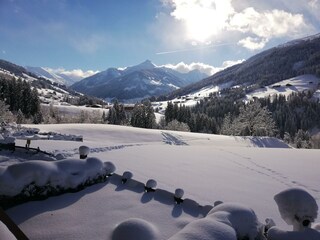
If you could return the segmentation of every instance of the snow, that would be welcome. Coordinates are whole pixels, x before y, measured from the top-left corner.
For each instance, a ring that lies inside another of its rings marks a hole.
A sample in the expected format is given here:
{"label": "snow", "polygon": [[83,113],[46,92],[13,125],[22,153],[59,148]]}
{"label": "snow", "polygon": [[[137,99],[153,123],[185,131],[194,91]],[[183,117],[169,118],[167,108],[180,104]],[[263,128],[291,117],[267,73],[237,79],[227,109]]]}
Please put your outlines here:
{"label": "snow", "polygon": [[319,78],[313,75],[302,75],[296,77],[278,82],[260,89],[258,89],[246,95],[246,98],[249,100],[253,98],[253,97],[262,98],[275,95],[283,95],[287,97],[294,92],[301,92],[307,90],[316,89],[319,83]]}
{"label": "snow", "polygon": [[268,232],[268,240],[319,240],[320,238],[320,232],[316,230],[308,228],[309,229],[306,229],[302,232],[296,232],[285,231],[280,229],[276,227],[272,227]]}
{"label": "snow", "polygon": [[253,210],[247,207],[237,203],[222,203],[215,207],[208,213],[207,217],[226,224],[232,227],[236,232],[237,236],[241,239],[247,237],[250,239],[262,239],[261,232],[261,228],[262,224],[258,220],[256,215]]}
{"label": "snow", "polygon": [[83,183],[87,180],[95,177],[99,174],[104,173],[104,163],[96,158],[88,158],[85,160],[73,159],[69,159],[52,162],[41,161],[37,160],[30,161],[18,164],[14,164],[0,169],[0,195],[13,196],[17,195],[28,185],[33,183],[37,186],[41,187],[44,186],[48,183],[54,187],[61,187],[65,189],[74,188]]}
{"label": "snow", "polygon": [[179,188],[175,190],[175,192],[174,196],[177,198],[182,198],[184,194],[184,190]]}
{"label": "snow", "polygon": [[[102,115],[104,111],[107,114],[109,110],[108,109],[96,108],[89,107],[83,106],[76,106],[70,105],[72,106],[64,105],[62,104],[64,103],[59,103],[55,102],[53,106],[53,108],[58,110],[60,114],[67,116],[71,116],[78,115],[83,111],[93,114],[97,113]],[[40,106],[48,108],[51,106],[47,104],[43,104]]]}
{"label": "snow", "polygon": [[112,240],[124,240],[128,239],[137,240],[155,240],[160,239],[159,236],[159,231],[155,226],[148,222],[142,219],[133,218],[131,219],[126,220],[118,225],[113,232],[112,236]]}
{"label": "snow", "polygon": [[202,219],[200,219],[189,224],[182,230],[175,235],[170,238],[169,240],[196,240],[194,239],[209,240],[213,239],[216,240],[235,240],[237,239],[235,230],[231,227],[223,223],[206,218]]}
{"label": "snow", "polygon": [[157,185],[157,184],[156,180],[152,179],[149,179],[146,184],[146,187],[150,189],[154,189]]}
{"label": "snow", "polygon": [[309,226],[310,223],[315,221],[317,217],[318,211],[318,206],[315,200],[309,193],[302,189],[297,188],[293,188],[281,192],[277,194],[274,198],[278,206],[281,216],[285,222],[289,225],[293,225],[293,230],[296,231],[302,230]]}
{"label": "snow", "polygon": [[[290,230],[289,226],[282,220],[273,196],[286,189],[299,187],[310,193],[315,199],[318,205],[320,201],[319,174],[319,150],[306,150],[289,148],[285,143],[273,138],[237,137],[195,133],[141,129],[121,126],[93,124],[63,124],[59,125],[32,125],[28,127],[39,128],[41,132],[53,132],[69,135],[83,135],[83,142],[59,140],[55,141],[41,139],[32,141],[31,146],[68,159],[52,161],[34,161],[32,156],[38,158],[42,155],[19,152],[0,151],[0,184],[5,184],[6,188],[0,187],[1,191],[12,194],[17,192],[33,179],[38,184],[45,184],[49,178],[52,184],[73,187],[98,173],[110,174],[115,171],[104,183],[96,184],[76,193],[69,193],[39,201],[28,202],[6,210],[7,214],[14,220],[30,239],[112,239],[114,233],[121,224],[151,232],[158,230],[156,239],[197,239],[235,239],[237,232],[252,233],[259,229],[256,219],[262,221],[267,218],[273,219],[279,229]],[[217,210],[230,202],[237,202],[240,206],[241,214],[237,215],[237,211],[226,209],[207,215],[212,209]],[[79,146],[86,146],[90,148],[87,160],[79,160]],[[179,204],[175,203],[174,196],[177,188],[184,189],[183,202]],[[157,182],[155,192],[145,192],[145,184],[151,179]],[[249,225],[240,225],[237,216],[247,216],[252,220]],[[133,176],[124,183],[122,174],[127,171]],[[25,140],[16,139],[16,145],[24,146]],[[26,158],[22,163],[16,164],[25,154]]]}
{"label": "snow", "polygon": [[5,224],[3,224],[0,220],[0,239],[7,240],[18,240],[15,237],[10,231]]}

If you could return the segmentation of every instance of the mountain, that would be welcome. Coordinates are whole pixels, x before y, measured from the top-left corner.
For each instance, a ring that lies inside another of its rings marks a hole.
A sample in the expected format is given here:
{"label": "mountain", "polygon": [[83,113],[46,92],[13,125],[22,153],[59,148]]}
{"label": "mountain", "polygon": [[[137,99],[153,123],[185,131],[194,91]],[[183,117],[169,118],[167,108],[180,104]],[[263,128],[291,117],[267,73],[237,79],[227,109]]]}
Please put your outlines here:
{"label": "mountain", "polygon": [[7,61],[5,60],[0,59],[0,76],[7,78],[11,78],[13,77],[27,79],[31,79],[35,77],[37,77],[36,76],[28,71],[23,67]]}
{"label": "mountain", "polygon": [[320,34],[292,41],[278,46],[262,52],[250,58],[244,62],[228,68],[198,82],[194,83],[170,93],[168,97],[173,98],[178,96],[187,95],[191,93],[196,92],[202,89],[220,85],[237,86],[249,86],[262,87],[270,85],[280,81],[302,75],[309,74],[320,77]]}
{"label": "mountain", "polygon": [[[57,102],[61,102],[65,101],[65,97],[72,99],[79,98],[80,94],[72,90],[67,88],[65,85],[57,83],[57,82],[50,80],[50,75],[44,71],[41,71],[41,68],[36,68],[33,70],[37,70],[39,74],[43,75],[40,77],[23,67],[7,61],[0,59],[0,80],[3,79],[11,80],[12,79],[21,79],[29,82],[31,86],[36,88],[38,90],[38,94],[42,103]],[[82,100],[89,97],[81,95]]]}
{"label": "mountain", "polygon": [[146,61],[138,65],[121,69],[111,68],[84,79],[72,85],[71,88],[77,91],[101,98],[107,98],[111,99],[115,98],[126,101],[141,99],[152,96],[157,96],[165,94],[199,80],[207,76],[196,70],[186,73],[180,73],[172,69],[162,67],[158,67],[149,60]]}
{"label": "mountain", "polygon": [[47,78],[48,79],[57,83],[69,86],[70,85],[74,84],[76,82],[81,80],[83,78],[69,76],[65,74],[53,71],[52,69],[40,67],[36,67],[26,66],[25,69],[39,77]]}

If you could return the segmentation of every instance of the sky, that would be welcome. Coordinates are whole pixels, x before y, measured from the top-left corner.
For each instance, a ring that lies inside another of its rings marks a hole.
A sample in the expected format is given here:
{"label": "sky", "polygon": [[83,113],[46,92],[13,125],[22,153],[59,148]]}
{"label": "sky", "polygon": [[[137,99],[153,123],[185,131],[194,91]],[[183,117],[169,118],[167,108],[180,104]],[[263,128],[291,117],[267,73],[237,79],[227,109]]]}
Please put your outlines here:
{"label": "sky", "polygon": [[192,70],[196,68],[211,74],[221,69],[244,60],[262,51],[294,39],[320,33],[320,0],[177,0],[0,0],[0,59],[4,59],[23,66],[37,66],[64,71],[76,71],[79,75],[104,70],[110,67],[123,67],[135,65],[148,59],[158,66],[167,65],[182,71]]}

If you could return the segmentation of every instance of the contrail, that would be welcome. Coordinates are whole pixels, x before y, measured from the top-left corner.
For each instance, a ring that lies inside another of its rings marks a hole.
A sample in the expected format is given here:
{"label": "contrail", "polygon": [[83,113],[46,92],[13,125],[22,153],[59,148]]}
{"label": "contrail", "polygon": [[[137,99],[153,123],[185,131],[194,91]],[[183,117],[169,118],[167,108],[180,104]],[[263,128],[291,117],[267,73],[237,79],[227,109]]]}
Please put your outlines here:
{"label": "contrail", "polygon": [[182,52],[195,51],[205,49],[218,47],[220,46],[233,45],[236,43],[222,43],[224,44],[219,44],[206,46],[202,47],[191,48],[176,50],[160,52],[156,53],[156,55],[159,55],[170,54]]}

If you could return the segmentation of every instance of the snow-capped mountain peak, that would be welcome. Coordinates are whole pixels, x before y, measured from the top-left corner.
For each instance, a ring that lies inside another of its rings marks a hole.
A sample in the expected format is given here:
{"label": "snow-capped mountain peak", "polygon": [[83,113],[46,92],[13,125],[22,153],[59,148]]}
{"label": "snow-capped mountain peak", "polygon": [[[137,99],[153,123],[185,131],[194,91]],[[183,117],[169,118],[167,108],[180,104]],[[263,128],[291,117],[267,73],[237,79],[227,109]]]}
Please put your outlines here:
{"label": "snow-capped mountain peak", "polygon": [[130,67],[126,68],[124,71],[127,73],[134,72],[132,71],[148,70],[156,68],[156,65],[151,62],[150,60],[147,60],[137,65]]}
{"label": "snow-capped mountain peak", "polygon": [[132,99],[141,99],[152,96],[159,96],[170,92],[193,82],[198,81],[205,77],[203,74],[197,74],[197,72],[186,73],[182,74],[172,69],[157,66],[148,59],[140,64],[126,68],[122,70],[114,68],[110,68],[104,71],[83,80],[72,85],[72,88],[77,91],[81,92],[102,98],[110,99],[115,98],[122,100],[130,101]]}

